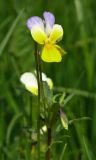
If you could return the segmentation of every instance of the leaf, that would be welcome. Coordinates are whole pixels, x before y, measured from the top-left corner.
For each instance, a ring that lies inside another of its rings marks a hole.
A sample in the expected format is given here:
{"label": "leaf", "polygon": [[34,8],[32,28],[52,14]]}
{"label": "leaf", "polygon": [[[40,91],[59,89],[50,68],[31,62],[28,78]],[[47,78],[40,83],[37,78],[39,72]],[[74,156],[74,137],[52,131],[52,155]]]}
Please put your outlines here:
{"label": "leaf", "polygon": [[52,105],[52,98],[53,94],[52,89],[51,91],[47,83],[48,82],[43,81],[43,86],[45,99],[46,99],[48,104],[51,105]]}
{"label": "leaf", "polygon": [[92,156],[90,151],[86,143],[85,137],[83,135],[83,140],[84,146],[88,160],[92,160]]}
{"label": "leaf", "polygon": [[65,144],[62,151],[60,158],[60,160],[63,160],[65,151],[67,147],[67,143],[65,143]]}
{"label": "leaf", "polygon": [[79,122],[85,120],[93,120],[89,117],[79,117],[81,118],[76,118],[69,121],[69,124],[71,124],[75,122]]}
{"label": "leaf", "polygon": [[56,93],[53,97],[53,101],[52,99],[53,103],[57,103],[58,101],[57,97],[58,99],[61,95],[61,93],[57,94]]}
{"label": "leaf", "polygon": [[14,30],[14,29],[16,26],[22,15],[23,11],[23,9],[16,18],[8,32],[3,40],[0,45],[0,54],[1,56],[6,45],[9,40],[9,39],[11,36]]}
{"label": "leaf", "polygon": [[65,97],[65,91],[61,96],[59,100],[59,103],[61,107],[64,103]]}
{"label": "leaf", "polygon": [[18,120],[19,119],[21,118],[22,114],[22,113],[15,115],[11,121],[8,127],[6,135],[6,143],[9,144],[12,131],[14,127]]}

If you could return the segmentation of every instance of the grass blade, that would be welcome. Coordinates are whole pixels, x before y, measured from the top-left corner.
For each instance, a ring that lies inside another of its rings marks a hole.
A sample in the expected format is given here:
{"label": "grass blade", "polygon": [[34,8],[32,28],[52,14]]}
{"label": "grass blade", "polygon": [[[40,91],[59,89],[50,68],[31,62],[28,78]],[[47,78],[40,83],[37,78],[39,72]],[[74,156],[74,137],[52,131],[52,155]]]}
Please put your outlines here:
{"label": "grass blade", "polygon": [[14,29],[16,26],[18,22],[22,16],[23,12],[23,9],[14,21],[11,27],[5,37],[2,41],[0,45],[0,57],[2,55],[3,51],[11,36],[14,30]]}
{"label": "grass blade", "polygon": [[60,160],[63,160],[64,158],[63,159],[65,151],[67,147],[67,143],[65,143],[65,144],[62,151],[60,158]]}

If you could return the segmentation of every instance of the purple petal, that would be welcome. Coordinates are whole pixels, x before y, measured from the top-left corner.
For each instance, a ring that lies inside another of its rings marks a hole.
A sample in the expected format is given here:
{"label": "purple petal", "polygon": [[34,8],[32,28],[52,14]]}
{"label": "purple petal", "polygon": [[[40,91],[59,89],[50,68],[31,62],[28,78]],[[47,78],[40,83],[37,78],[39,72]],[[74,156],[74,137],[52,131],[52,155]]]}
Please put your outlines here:
{"label": "purple petal", "polygon": [[38,26],[43,29],[44,29],[44,25],[42,19],[41,18],[37,16],[34,16],[30,18],[27,20],[27,28],[28,26],[29,30],[33,30],[32,29],[33,26]]}
{"label": "purple petal", "polygon": [[46,10],[43,14],[43,16],[45,20],[46,25],[50,25],[50,27],[54,27],[53,26],[55,22],[55,18],[53,14],[49,12],[46,12]]}

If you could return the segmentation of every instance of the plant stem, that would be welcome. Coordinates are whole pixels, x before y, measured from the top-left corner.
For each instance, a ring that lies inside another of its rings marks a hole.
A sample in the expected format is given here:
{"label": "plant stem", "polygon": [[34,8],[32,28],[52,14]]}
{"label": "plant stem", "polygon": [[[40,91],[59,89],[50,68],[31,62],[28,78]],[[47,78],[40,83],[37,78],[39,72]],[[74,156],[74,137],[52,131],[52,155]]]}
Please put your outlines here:
{"label": "plant stem", "polygon": [[50,160],[51,156],[50,148],[51,144],[51,128],[49,126],[47,133],[48,133],[47,138],[47,144],[48,148],[46,152],[46,155],[45,160]]}
{"label": "plant stem", "polygon": [[38,110],[37,121],[37,133],[38,147],[38,160],[40,160],[40,104],[41,94],[40,87],[41,89],[40,84],[40,71],[38,59],[39,53],[38,52],[37,45],[35,42],[35,57],[36,69],[37,75],[38,89],[38,107],[37,112]]}
{"label": "plant stem", "polygon": [[39,66],[40,72],[40,81],[41,91],[41,95],[43,104],[42,104],[44,108],[44,112],[45,120],[46,122],[46,100],[44,92],[44,89],[42,77],[42,72],[41,63],[40,54],[38,57]]}
{"label": "plant stem", "polygon": [[[43,95],[41,95],[43,99],[42,98],[44,107],[45,113],[44,111],[45,117],[45,122],[46,120],[46,99],[45,98],[43,85],[42,78],[41,65],[40,55],[38,55],[38,60],[39,68],[40,78],[40,82],[42,93],[41,94]],[[48,127],[48,131],[47,134],[48,132],[47,137],[47,143],[48,149],[47,149],[45,158],[46,160],[50,160],[51,155],[50,157],[50,152],[51,138],[51,127]]]}
{"label": "plant stem", "polygon": [[[44,107],[45,108],[46,108],[45,105],[46,107],[46,102],[45,98],[43,85],[42,80],[41,64],[40,56],[38,52],[37,45],[35,42],[35,55],[36,69],[37,74],[38,88],[38,117],[37,124],[37,128],[38,134],[37,132],[38,147],[38,160],[40,160],[40,109],[41,103],[41,98],[43,98],[42,100],[45,100],[43,101]],[[45,158],[46,160],[50,160],[50,152],[51,138],[51,127],[48,127],[47,144],[48,148],[46,152]],[[42,93],[41,91],[42,89]]]}

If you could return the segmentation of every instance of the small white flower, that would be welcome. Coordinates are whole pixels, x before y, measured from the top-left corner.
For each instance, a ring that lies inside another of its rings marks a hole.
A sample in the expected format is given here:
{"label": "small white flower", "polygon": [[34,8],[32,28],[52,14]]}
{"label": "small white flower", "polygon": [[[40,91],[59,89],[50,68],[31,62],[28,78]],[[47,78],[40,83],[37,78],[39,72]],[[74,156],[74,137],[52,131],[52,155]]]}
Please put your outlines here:
{"label": "small white flower", "polygon": [[[20,78],[20,81],[24,84],[26,89],[32,93],[37,96],[38,94],[38,85],[36,77],[33,73],[30,72],[26,72],[22,74]],[[42,80],[47,82],[48,85],[51,90],[53,86],[53,83],[51,79],[47,77],[43,72],[42,75]]]}
{"label": "small white flower", "polygon": [[45,133],[46,131],[47,133],[47,126],[45,125],[40,129],[40,133],[41,135]]}

